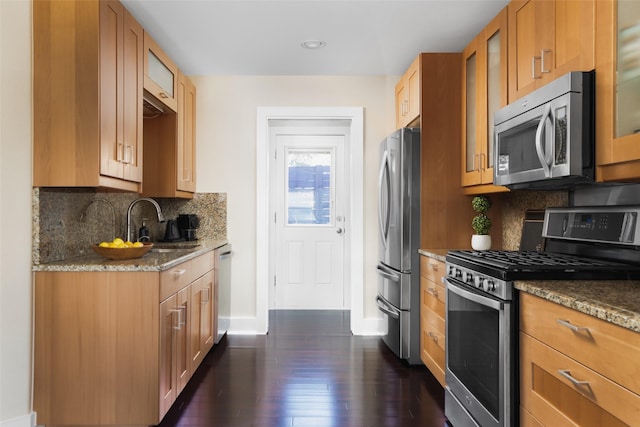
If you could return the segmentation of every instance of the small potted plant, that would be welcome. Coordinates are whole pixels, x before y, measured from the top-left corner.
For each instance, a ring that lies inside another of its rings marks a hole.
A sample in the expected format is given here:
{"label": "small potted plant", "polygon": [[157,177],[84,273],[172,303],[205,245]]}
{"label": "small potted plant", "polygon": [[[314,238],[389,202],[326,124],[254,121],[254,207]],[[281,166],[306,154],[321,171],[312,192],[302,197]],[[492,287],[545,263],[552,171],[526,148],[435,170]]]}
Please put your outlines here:
{"label": "small potted plant", "polygon": [[491,236],[489,235],[491,226],[491,219],[486,214],[491,206],[491,203],[489,198],[485,196],[477,196],[472,199],[472,208],[477,214],[473,219],[471,224],[474,231],[471,241],[471,245],[474,250],[488,250],[491,246]]}

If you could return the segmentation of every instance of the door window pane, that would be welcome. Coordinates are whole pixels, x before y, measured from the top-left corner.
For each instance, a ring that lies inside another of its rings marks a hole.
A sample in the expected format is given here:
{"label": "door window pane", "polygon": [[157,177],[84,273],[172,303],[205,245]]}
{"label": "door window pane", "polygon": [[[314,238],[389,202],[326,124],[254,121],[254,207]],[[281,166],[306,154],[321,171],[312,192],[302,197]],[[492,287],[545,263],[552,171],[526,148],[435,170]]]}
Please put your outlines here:
{"label": "door window pane", "polygon": [[332,225],[331,203],[333,196],[333,151],[303,150],[288,150],[287,155],[287,180],[286,199],[287,225]]}

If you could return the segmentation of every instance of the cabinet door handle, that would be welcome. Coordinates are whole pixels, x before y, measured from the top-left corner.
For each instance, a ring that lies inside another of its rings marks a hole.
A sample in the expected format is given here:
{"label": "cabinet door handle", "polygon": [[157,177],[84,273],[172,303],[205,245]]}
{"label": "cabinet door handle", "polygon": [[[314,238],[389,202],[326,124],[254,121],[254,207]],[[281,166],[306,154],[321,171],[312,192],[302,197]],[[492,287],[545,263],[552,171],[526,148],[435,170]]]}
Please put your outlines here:
{"label": "cabinet door handle", "polygon": [[532,59],[532,79],[541,79],[541,77],[540,75],[536,75],[536,60],[541,60],[541,57],[539,56],[533,56]]}
{"label": "cabinet door handle", "polygon": [[438,297],[438,293],[437,289],[433,288],[428,288],[427,291],[429,293],[435,297],[437,298]]}
{"label": "cabinet door handle", "polygon": [[172,313],[177,313],[177,322],[174,322],[173,329],[178,330],[180,330],[184,324],[183,315],[183,310],[186,307],[182,306],[175,309],[171,310]]}
{"label": "cabinet door handle", "polygon": [[124,144],[121,142],[116,142],[116,160],[117,162],[121,162],[123,161],[124,149]]}
{"label": "cabinet door handle", "polygon": [[541,73],[550,73],[551,71],[551,69],[545,69],[545,56],[550,53],[551,53],[551,50],[549,49],[541,49],[541,57],[540,55],[541,61]]}
{"label": "cabinet door handle", "polygon": [[436,263],[429,263],[429,265],[434,271],[438,271],[438,264]]}
{"label": "cabinet door handle", "polygon": [[436,343],[438,343],[438,339],[437,335],[433,334],[435,333],[429,332],[428,331],[428,336]]}
{"label": "cabinet door handle", "polygon": [[589,328],[588,327],[584,327],[573,325],[570,321],[561,319],[557,319],[557,323],[561,325],[566,327],[575,332],[580,332],[582,331],[589,332]]}
{"label": "cabinet door handle", "polygon": [[486,156],[485,153],[481,153],[479,154],[480,158],[480,168],[482,171],[486,170],[486,166],[485,161]]}
{"label": "cabinet door handle", "polygon": [[[203,297],[201,303],[204,304],[208,303],[210,299],[210,288],[207,287],[202,290],[203,294]],[[206,293],[205,292],[206,290]],[[206,295],[206,298],[205,296]]]}
{"label": "cabinet door handle", "polygon": [[131,164],[132,162],[133,153],[132,146],[127,144],[124,144],[123,151],[123,158],[122,163],[127,164]]}
{"label": "cabinet door handle", "polygon": [[587,381],[583,381],[579,380],[572,376],[569,370],[558,370],[558,373],[562,376],[567,379],[571,382],[576,386],[580,387],[581,386],[589,386],[589,382]]}
{"label": "cabinet door handle", "polygon": [[166,94],[168,93],[162,92],[159,93],[160,97],[166,99],[170,97]]}

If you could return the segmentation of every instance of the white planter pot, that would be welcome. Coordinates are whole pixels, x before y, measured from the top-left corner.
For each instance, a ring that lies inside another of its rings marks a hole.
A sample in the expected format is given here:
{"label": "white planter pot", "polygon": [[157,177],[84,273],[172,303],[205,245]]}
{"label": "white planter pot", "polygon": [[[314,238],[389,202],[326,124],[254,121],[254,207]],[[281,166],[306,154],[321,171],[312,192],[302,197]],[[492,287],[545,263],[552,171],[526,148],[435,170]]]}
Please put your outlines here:
{"label": "white planter pot", "polygon": [[479,235],[473,234],[471,240],[471,247],[475,250],[481,251],[482,250],[489,250],[491,247],[491,235]]}

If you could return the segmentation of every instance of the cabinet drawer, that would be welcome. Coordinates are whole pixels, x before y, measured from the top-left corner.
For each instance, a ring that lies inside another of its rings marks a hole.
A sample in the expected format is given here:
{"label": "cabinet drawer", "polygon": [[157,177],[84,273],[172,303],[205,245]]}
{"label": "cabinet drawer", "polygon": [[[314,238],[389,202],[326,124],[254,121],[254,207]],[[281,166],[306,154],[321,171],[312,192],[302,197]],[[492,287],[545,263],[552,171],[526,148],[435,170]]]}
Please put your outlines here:
{"label": "cabinet drawer", "polygon": [[445,354],[445,346],[444,321],[427,308],[421,315],[421,359],[426,366],[439,381],[444,386]]}
{"label": "cabinet drawer", "polygon": [[420,272],[421,276],[437,284],[441,284],[445,271],[445,263],[429,257],[421,256],[420,263]]}
{"label": "cabinet drawer", "polygon": [[536,419],[531,414],[531,413],[522,406],[520,406],[520,426],[523,427],[545,427]]}
{"label": "cabinet drawer", "polygon": [[423,329],[422,334],[421,359],[425,365],[434,376],[444,388],[445,382],[445,352],[435,343],[431,337],[427,335],[426,331]]}
{"label": "cabinet drawer", "polygon": [[427,308],[421,313],[422,323],[422,328],[433,343],[444,352],[445,348],[445,321],[433,311]]}
{"label": "cabinet drawer", "polygon": [[162,301],[214,268],[214,257],[213,251],[180,264],[160,273],[160,301]]}
{"label": "cabinet drawer", "polygon": [[544,425],[551,426],[569,426],[578,425],[587,427],[604,425],[609,426],[637,425],[637,421],[640,417],[640,396],[632,392],[526,334],[520,333],[522,354],[521,369],[521,403],[530,413]]}
{"label": "cabinet drawer", "polygon": [[191,265],[190,269],[191,269],[190,281],[195,280],[210,271],[214,269],[214,262],[215,260],[213,251],[206,254],[200,256],[190,261]]}
{"label": "cabinet drawer", "polygon": [[441,318],[445,319],[445,309],[446,293],[444,285],[435,283],[422,277],[421,280],[421,302],[422,306],[427,307],[436,312]]}
{"label": "cabinet drawer", "polygon": [[640,393],[640,334],[585,314],[525,293],[521,293],[520,328],[525,332],[599,373],[636,393]]}

